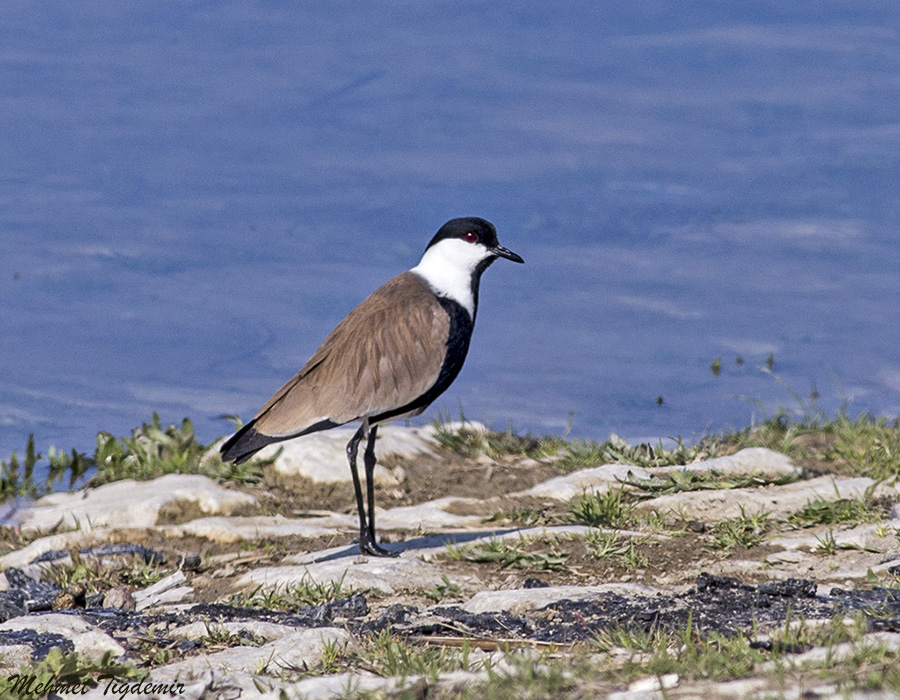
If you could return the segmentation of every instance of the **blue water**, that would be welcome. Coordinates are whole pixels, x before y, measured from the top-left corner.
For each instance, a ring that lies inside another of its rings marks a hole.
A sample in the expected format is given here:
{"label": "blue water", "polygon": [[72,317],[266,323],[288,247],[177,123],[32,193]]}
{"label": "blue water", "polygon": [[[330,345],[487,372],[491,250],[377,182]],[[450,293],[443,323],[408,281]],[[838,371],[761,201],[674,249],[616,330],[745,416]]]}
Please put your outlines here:
{"label": "blue water", "polygon": [[[806,401],[815,387],[819,408],[895,416],[900,410],[900,245],[900,5],[894,0],[864,2],[794,2],[463,3],[93,2],[7,0],[0,34],[0,459],[23,447],[31,432],[39,445],[91,451],[98,430],[126,434],[157,410],[167,423],[191,416],[203,441],[229,431],[220,414],[250,415],[301,365],[340,318],[383,280],[415,264],[427,240],[447,218],[480,215],[497,224],[501,242],[527,259],[524,267],[500,261],[486,273],[474,343],[461,377],[419,422],[443,412],[533,432],[605,439],[611,431],[633,440],[745,427],[782,406],[801,407],[783,384]],[[771,355],[776,378],[760,369]],[[721,356],[720,377],[709,368]]]}

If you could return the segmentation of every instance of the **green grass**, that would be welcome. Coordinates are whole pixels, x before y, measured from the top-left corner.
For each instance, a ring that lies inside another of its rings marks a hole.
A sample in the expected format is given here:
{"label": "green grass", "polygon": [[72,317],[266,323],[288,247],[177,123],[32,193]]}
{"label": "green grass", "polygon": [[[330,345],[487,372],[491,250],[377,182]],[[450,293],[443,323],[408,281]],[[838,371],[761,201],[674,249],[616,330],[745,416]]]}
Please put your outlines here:
{"label": "green grass", "polygon": [[798,511],[788,516],[788,521],[799,527],[812,527],[818,525],[828,525],[843,523],[855,525],[879,521],[887,517],[886,512],[882,509],[871,505],[868,498],[840,498],[831,501],[821,498],[816,498],[806,504]]}
{"label": "green grass", "polygon": [[711,532],[712,538],[709,544],[710,549],[727,551],[735,547],[751,548],[764,542],[773,524],[769,513],[763,510],[749,515],[741,505],[740,509],[741,515],[736,518],[725,520],[714,525]]}
{"label": "green grass", "polygon": [[0,460],[0,503],[19,497],[37,498],[50,492],[56,483],[62,481],[68,473],[69,479],[68,487],[72,488],[90,468],[91,462],[85,455],[73,449],[70,455],[51,447],[48,451],[48,473],[45,480],[35,481],[35,469],[43,455],[35,451],[34,435],[29,435],[27,442],[24,458],[20,464],[18,452],[13,452],[7,461]]}
{"label": "green grass", "polygon": [[609,489],[601,492],[585,493],[573,500],[570,506],[570,523],[581,524],[593,527],[606,527],[618,529],[624,529],[634,525],[637,519],[634,513],[635,504],[631,500],[630,495],[621,488],[617,489]]}
{"label": "green grass", "polygon": [[463,415],[457,424],[452,424],[447,416],[442,416],[434,421],[435,438],[444,448],[462,456],[472,458],[484,455],[494,458],[506,455],[521,455],[537,458],[554,457],[562,469],[569,471],[612,463],[630,464],[646,468],[688,464],[717,455],[720,451],[718,438],[709,438],[694,445],[686,445],[680,437],[671,448],[666,448],[660,440],[656,446],[646,443],[633,446],[614,434],[605,442],[586,440],[568,440],[564,437],[519,435],[514,432],[511,426],[504,432],[467,426]]}
{"label": "green grass", "polygon": [[76,584],[84,587],[86,593],[103,592],[122,584],[143,588],[159,581],[171,572],[152,563],[145,563],[143,559],[136,555],[123,555],[107,559],[105,564],[93,557],[83,557],[76,549],[70,552],[71,563],[63,565],[59,564],[49,564],[43,568],[41,581],[57,583],[61,588]]}
{"label": "green grass", "polygon": [[[0,678],[0,693],[2,697],[17,698],[33,698],[38,696],[34,689],[42,686],[46,689],[38,694],[45,698],[54,687],[60,688],[60,692],[65,692],[61,686],[78,687],[77,694],[84,694],[88,688],[95,688],[101,684],[105,688],[112,679],[119,683],[133,683],[146,680],[149,674],[146,669],[137,668],[128,661],[116,661],[112,651],[108,651],[98,660],[91,659],[75,653],[64,653],[58,648],[53,648],[43,660],[34,662],[23,668],[14,670],[15,675],[5,678]],[[34,680],[29,687],[31,692],[23,692],[23,679],[34,676]]]}
{"label": "green grass", "polygon": [[600,559],[611,560],[624,566],[627,571],[646,568],[649,564],[649,560],[638,550],[638,546],[645,543],[647,538],[636,539],[627,537],[623,537],[615,533],[604,532],[597,530],[591,530],[586,537],[589,552],[594,556]]}
{"label": "green grass", "polygon": [[117,438],[106,432],[98,433],[94,461],[97,470],[91,481],[92,486],[128,478],[140,480],[148,480],[171,473],[202,474],[223,482],[256,483],[261,477],[261,467],[272,463],[274,459],[265,462],[252,460],[240,465],[223,462],[217,452],[204,458],[210,447],[196,441],[192,421],[184,419],[180,427],[173,425],[162,427],[158,414],[154,413],[150,423],[144,423],[141,428],[135,429],[130,437]]}
{"label": "green grass", "polygon": [[721,451],[719,439],[715,437],[708,438],[693,445],[686,445],[680,437],[676,441],[674,447],[666,448],[660,440],[656,445],[644,443],[633,446],[613,434],[605,443],[587,440],[573,440],[559,444],[557,452],[560,458],[560,465],[567,471],[596,467],[611,463],[626,464],[647,468],[674,466],[689,464],[719,455]]}
{"label": "green grass", "polygon": [[499,564],[501,568],[556,570],[564,570],[568,554],[554,549],[547,551],[530,551],[524,548],[532,544],[528,540],[522,539],[513,544],[501,539],[492,538],[486,542],[457,546],[447,545],[447,557],[453,560],[463,560],[478,563],[492,563]]}
{"label": "green grass", "polygon": [[279,586],[263,591],[261,586],[248,594],[238,594],[231,597],[229,604],[242,607],[258,607],[274,610],[296,611],[299,607],[316,605],[348,597],[356,593],[362,593],[366,591],[356,590],[344,585],[344,578],[323,582],[316,582],[307,573],[296,583],[291,585]]}
{"label": "green grass", "polygon": [[621,480],[622,484],[637,489],[642,496],[650,497],[692,491],[748,488],[771,485],[782,485],[796,481],[799,477],[793,473],[774,477],[759,473],[740,473],[726,476],[716,470],[702,471],[674,470],[661,477],[640,478],[631,474],[626,478]]}
{"label": "green grass", "polygon": [[522,455],[532,457],[545,457],[555,454],[564,443],[563,439],[552,437],[535,438],[529,435],[522,436],[517,434],[510,425],[506,431],[498,431],[471,426],[461,413],[458,424],[453,424],[447,415],[441,415],[432,422],[435,438],[442,447],[461,456],[471,458],[486,456],[493,458],[508,455]]}
{"label": "green grass", "polygon": [[223,462],[218,453],[208,454],[210,447],[197,441],[191,421],[185,418],[181,425],[162,426],[158,414],[154,413],[151,421],[132,431],[131,437],[118,438],[105,431],[98,433],[96,440],[97,447],[93,455],[89,456],[73,450],[68,454],[51,447],[48,451],[47,477],[42,481],[35,478],[43,456],[36,452],[33,435],[29,436],[23,459],[15,452],[6,460],[0,460],[0,503],[19,497],[37,498],[51,492],[56,484],[68,479],[69,490],[93,470],[89,483],[92,487],[123,479],[149,480],[171,473],[202,474],[220,482],[255,483],[261,479],[263,468],[273,463],[275,458],[268,460],[251,460],[241,465]]}
{"label": "green grass", "polygon": [[438,604],[447,600],[457,601],[462,600],[459,585],[452,583],[446,575],[442,575],[442,581],[429,591],[424,594],[434,602]]}
{"label": "green grass", "polygon": [[461,650],[444,647],[413,645],[406,642],[386,629],[369,641],[366,656],[371,664],[373,671],[379,675],[404,678],[414,675],[421,675],[433,680],[443,671],[469,670],[469,650],[465,647]]}
{"label": "green grass", "polygon": [[576,663],[571,659],[556,658],[548,656],[535,657],[527,652],[514,652],[506,655],[505,659],[510,667],[500,672],[487,665],[488,682],[468,686],[460,692],[448,693],[437,693],[437,698],[459,698],[463,700],[556,700],[560,698],[569,698],[604,697],[581,693],[578,675],[592,673],[585,662],[580,660]]}
{"label": "green grass", "polygon": [[432,682],[443,672],[479,670],[484,667],[484,662],[471,660],[471,649],[464,639],[458,646],[443,646],[410,641],[386,628],[376,634],[359,639],[349,646],[346,642],[331,642],[324,645],[322,659],[316,666],[292,675],[296,677],[315,677],[347,671],[362,671],[380,676],[405,679],[411,676],[423,676]]}
{"label": "green grass", "polygon": [[206,622],[206,633],[200,637],[200,641],[207,650],[214,651],[241,646],[259,647],[266,643],[266,640],[262,637],[245,630],[235,633],[229,632],[224,625],[217,625]]}
{"label": "green grass", "polygon": [[826,465],[830,470],[840,474],[869,477],[877,481],[900,477],[900,427],[897,420],[873,417],[865,413],[853,418],[840,411],[833,419],[818,413],[806,413],[798,421],[782,413],[753,428],[739,431],[725,438],[724,442],[740,447],[761,446],[782,452],[803,464]]}
{"label": "green grass", "polygon": [[508,510],[499,511],[483,522],[489,523],[508,522],[527,527],[542,525],[558,524],[561,520],[557,514],[546,508],[513,507]]}

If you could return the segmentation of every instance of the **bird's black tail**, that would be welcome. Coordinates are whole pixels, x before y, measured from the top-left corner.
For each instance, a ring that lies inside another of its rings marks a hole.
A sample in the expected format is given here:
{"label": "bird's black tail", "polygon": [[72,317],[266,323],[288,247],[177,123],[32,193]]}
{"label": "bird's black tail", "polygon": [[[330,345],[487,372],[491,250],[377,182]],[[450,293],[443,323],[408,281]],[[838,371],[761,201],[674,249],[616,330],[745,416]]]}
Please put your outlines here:
{"label": "bird's black tail", "polygon": [[255,421],[251,421],[226,441],[219,450],[224,461],[232,461],[236,464],[240,464],[248,460],[257,452],[265,446],[284,439],[265,435],[257,431],[254,427]]}

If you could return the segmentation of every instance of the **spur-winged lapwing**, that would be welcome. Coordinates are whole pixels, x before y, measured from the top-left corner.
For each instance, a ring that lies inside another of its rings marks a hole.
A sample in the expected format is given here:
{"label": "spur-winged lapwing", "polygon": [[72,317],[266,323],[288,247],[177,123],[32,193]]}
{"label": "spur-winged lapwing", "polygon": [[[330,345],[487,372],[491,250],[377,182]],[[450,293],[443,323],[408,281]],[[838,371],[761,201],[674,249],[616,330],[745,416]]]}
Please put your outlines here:
{"label": "spur-winged lapwing", "polygon": [[[303,368],[264,405],[253,419],[222,445],[222,458],[240,463],[268,444],[358,421],[362,423],[346,447],[354,486],[360,524],[359,548],[362,553],[383,556],[392,554],[378,545],[375,534],[373,473],[376,462],[374,447],[378,425],[390,420],[415,416],[423,412],[456,378],[466,357],[476,315],[480,277],[499,256],[522,264],[523,258],[498,244],[495,226],[480,218],[456,218],[444,224],[429,243],[418,265],[386,282],[354,309],[331,333]],[[356,462],[358,447],[364,434],[367,438],[364,460],[367,485],[368,521]]]}

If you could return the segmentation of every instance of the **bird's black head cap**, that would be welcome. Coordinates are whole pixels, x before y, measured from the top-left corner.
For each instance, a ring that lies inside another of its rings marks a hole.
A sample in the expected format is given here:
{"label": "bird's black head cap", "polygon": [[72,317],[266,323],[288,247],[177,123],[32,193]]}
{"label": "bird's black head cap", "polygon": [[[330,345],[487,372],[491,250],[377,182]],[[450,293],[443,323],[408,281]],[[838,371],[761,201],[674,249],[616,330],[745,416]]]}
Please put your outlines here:
{"label": "bird's black head cap", "polygon": [[502,257],[520,263],[525,262],[520,256],[505,248],[499,244],[496,229],[493,224],[484,219],[476,217],[460,217],[448,221],[441,227],[429,243],[426,249],[443,240],[450,239],[459,239],[477,245],[481,245],[494,255],[486,261],[485,267],[497,257]]}

